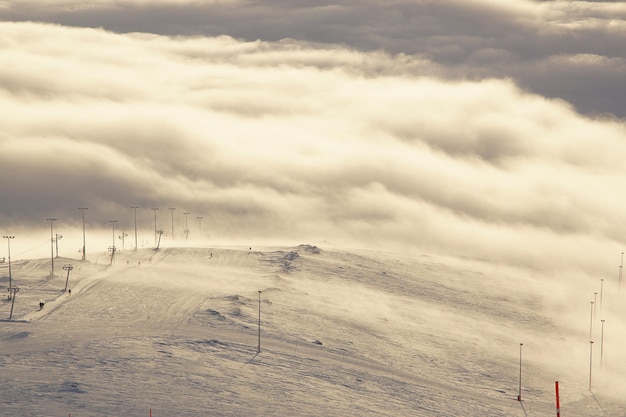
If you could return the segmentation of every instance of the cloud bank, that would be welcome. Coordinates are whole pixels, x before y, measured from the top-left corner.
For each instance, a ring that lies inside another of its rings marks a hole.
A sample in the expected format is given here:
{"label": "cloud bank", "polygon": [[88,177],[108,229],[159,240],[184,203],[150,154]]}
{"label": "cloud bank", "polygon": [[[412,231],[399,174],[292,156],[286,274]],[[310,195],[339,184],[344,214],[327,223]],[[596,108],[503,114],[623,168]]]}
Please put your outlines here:
{"label": "cloud bank", "polygon": [[601,1],[461,0],[398,0],[381,2],[372,0],[345,0],[334,2],[323,0],[290,1],[278,0],[163,0],[155,1],[133,0],[123,1],[105,0],[85,2],[62,0],[45,1],[25,0],[18,2],[0,2],[0,19],[10,21],[42,21],[70,26],[102,28],[119,33],[142,32],[173,36],[229,36],[247,41],[258,40],[272,42],[289,39],[326,45],[343,45],[362,51],[385,51],[392,54],[402,54],[431,62],[431,70],[448,79],[512,78],[523,88],[544,96],[566,100],[586,114],[626,118],[626,83],[626,6],[623,2]]}
{"label": "cloud bank", "polygon": [[453,80],[437,77],[430,62],[401,55],[359,51],[346,47],[314,45],[294,40],[248,42],[228,37],[173,37],[142,33],[118,34],[100,29],[78,28],[27,22],[0,23],[0,59],[11,64],[0,67],[0,176],[2,180],[1,226],[7,232],[18,226],[43,226],[50,215],[74,227],[81,221],[78,207],[89,207],[89,225],[106,227],[109,219],[132,215],[129,206],[138,205],[140,227],[151,227],[153,207],[160,207],[160,216],[169,216],[168,207],[175,207],[179,225],[184,210],[203,218],[203,228],[214,237],[229,236],[243,239],[336,242],[383,249],[388,247],[429,248],[453,253],[535,264],[575,264],[595,270],[617,261],[625,231],[620,189],[625,180],[626,128],[620,121],[582,117],[568,103],[529,93],[510,79]]}

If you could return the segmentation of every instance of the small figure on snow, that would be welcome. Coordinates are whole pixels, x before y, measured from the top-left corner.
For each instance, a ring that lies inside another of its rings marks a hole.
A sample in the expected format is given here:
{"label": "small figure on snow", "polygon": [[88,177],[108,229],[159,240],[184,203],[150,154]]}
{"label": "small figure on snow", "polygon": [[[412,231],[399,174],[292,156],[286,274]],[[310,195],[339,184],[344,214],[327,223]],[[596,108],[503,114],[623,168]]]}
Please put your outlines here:
{"label": "small figure on snow", "polygon": [[43,301],[40,301],[39,306],[40,306],[40,310],[43,309],[43,308],[45,304]]}
{"label": "small figure on snow", "polygon": [[71,295],[71,289],[68,289],[68,295]]}

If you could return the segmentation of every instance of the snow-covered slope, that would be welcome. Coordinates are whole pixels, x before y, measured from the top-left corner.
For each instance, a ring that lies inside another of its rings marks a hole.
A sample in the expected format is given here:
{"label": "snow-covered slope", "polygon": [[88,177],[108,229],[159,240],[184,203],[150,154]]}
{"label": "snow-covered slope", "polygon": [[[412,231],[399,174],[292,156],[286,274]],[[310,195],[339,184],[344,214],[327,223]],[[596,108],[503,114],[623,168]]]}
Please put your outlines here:
{"label": "snow-covered slope", "polygon": [[[595,313],[589,301],[600,291],[593,279],[583,275],[548,273],[467,259],[422,254],[414,256],[395,253],[331,250],[308,245],[278,248],[173,248],[119,252],[112,266],[104,254],[87,262],[57,258],[54,278],[49,278],[50,260],[25,260],[13,263],[14,285],[19,285],[12,322],[8,320],[11,302],[0,301],[4,321],[0,321],[1,416],[142,416],[190,416],[350,416],[377,415],[400,416],[475,416],[554,415],[554,381],[560,380],[562,416],[625,416],[626,408],[621,380],[624,370],[620,341],[624,326],[617,287],[603,282],[602,303],[596,295]],[[63,291],[67,275],[60,266],[71,263],[70,294]],[[522,404],[517,401],[522,342]],[[257,354],[259,306],[261,321],[261,352]],[[601,336],[601,319],[606,319],[606,336]],[[590,350],[589,331],[595,342]]]}

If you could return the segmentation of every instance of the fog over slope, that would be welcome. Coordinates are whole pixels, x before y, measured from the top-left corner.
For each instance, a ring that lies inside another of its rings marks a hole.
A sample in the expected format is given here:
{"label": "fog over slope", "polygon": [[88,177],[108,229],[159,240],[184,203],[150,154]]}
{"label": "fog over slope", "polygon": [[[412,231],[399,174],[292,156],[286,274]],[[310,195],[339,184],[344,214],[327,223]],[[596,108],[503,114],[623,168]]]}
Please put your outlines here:
{"label": "fog over slope", "polygon": [[[13,321],[0,320],[0,338],[3,348],[2,415],[144,415],[152,408],[153,415],[349,415],[430,416],[453,415],[491,416],[548,414],[554,411],[554,380],[560,380],[562,412],[572,416],[624,416],[622,343],[624,332],[623,309],[616,286],[606,282],[594,320],[593,391],[589,391],[589,341],[588,276],[572,275],[566,284],[559,276],[468,259],[422,254],[412,256],[382,251],[337,251],[309,245],[286,247],[232,248],[208,247],[173,247],[120,251],[112,264],[103,251],[86,262],[66,257],[57,258],[57,264],[74,265],[69,281],[72,294],[64,292],[65,270],[49,278],[50,259],[18,260],[13,265],[14,285],[20,285]],[[520,342],[523,346],[522,410],[518,398]],[[600,319],[607,319],[600,357]],[[259,308],[261,320],[260,354],[258,335]],[[40,311],[38,301],[46,302]],[[9,301],[1,309],[8,311]]]}

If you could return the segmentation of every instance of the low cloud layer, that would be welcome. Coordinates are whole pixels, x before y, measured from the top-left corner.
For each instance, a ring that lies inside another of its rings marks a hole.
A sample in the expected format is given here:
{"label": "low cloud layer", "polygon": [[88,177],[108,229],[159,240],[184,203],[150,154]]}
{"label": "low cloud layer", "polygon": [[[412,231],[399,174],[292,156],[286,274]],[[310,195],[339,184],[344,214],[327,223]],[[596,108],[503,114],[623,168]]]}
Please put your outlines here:
{"label": "low cloud layer", "polygon": [[172,37],[141,33],[117,34],[103,30],[24,22],[0,23],[0,59],[11,64],[0,67],[0,175],[2,179],[1,228],[8,233],[18,227],[42,227],[50,215],[74,227],[80,223],[79,207],[87,207],[90,227],[106,227],[109,218],[131,218],[131,206],[138,204],[140,227],[150,228],[154,206],[164,218],[174,206],[178,225],[187,210],[191,220],[203,215],[203,228],[214,237],[233,237],[261,241],[281,239],[289,241],[343,243],[382,249],[390,247],[432,248],[451,253],[546,265],[574,263],[596,271],[617,261],[625,228],[621,190],[625,177],[626,127],[616,120],[586,118],[563,100],[550,99],[528,92],[510,79],[494,78],[460,81],[436,76],[437,65],[420,58],[310,44],[294,40],[245,42],[228,37]]}

